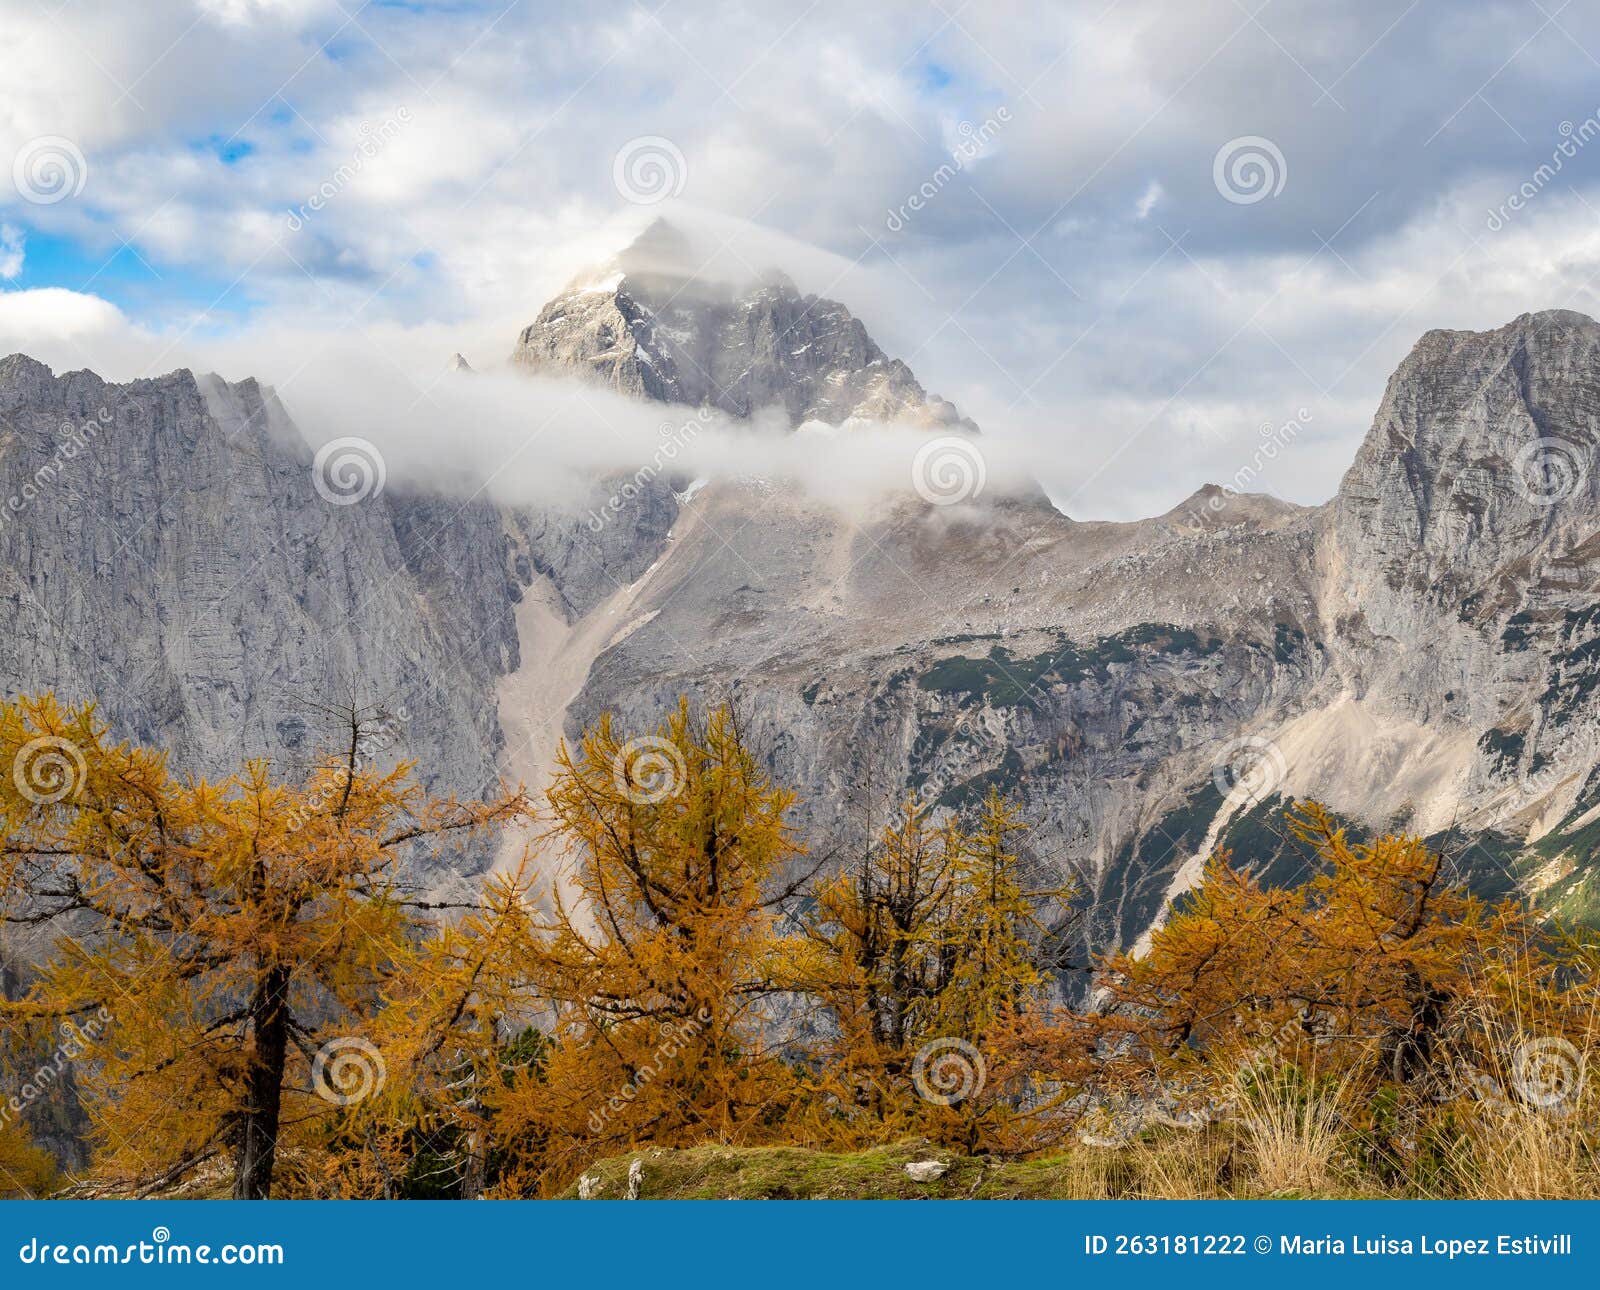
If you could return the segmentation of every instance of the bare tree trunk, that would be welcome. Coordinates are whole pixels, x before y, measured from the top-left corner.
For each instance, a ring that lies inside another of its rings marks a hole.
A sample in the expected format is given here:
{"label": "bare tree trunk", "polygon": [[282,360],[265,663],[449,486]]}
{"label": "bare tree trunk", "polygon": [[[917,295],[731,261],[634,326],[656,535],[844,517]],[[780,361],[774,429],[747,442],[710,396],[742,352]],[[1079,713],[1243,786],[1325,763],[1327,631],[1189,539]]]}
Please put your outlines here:
{"label": "bare tree trunk", "polygon": [[463,1200],[473,1200],[478,1198],[487,1183],[488,1161],[490,1142],[488,1130],[479,1128],[469,1133],[466,1145],[466,1160],[460,1195]]}
{"label": "bare tree trunk", "polygon": [[235,1199],[267,1199],[270,1194],[280,1122],[281,1095],[289,1035],[288,987],[291,975],[287,967],[277,966],[268,969],[258,984],[251,1006],[254,1049],[247,1081],[248,1101],[242,1119],[242,1131],[236,1155]]}

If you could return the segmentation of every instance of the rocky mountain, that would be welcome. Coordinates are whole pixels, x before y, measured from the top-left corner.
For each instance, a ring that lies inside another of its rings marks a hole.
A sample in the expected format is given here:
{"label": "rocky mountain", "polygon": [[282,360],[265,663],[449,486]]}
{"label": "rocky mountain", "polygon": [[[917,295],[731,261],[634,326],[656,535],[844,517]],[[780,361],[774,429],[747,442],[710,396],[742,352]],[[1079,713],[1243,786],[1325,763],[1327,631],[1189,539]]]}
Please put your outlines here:
{"label": "rocky mountain", "polygon": [[886,356],[842,303],[800,293],[789,277],[773,271],[752,284],[730,284],[696,274],[699,253],[672,225],[658,220],[617,257],[570,285],[519,335],[511,361],[524,370],[582,375],[635,397],[695,407],[711,406],[738,418],[780,409],[792,426],[815,420],[837,426],[854,417],[972,430],[949,402],[926,393],[904,363]]}
{"label": "rocky mountain", "polygon": [[1294,796],[1319,796],[1361,828],[1400,827],[1432,837],[1480,891],[1527,893],[1583,916],[1596,911],[1600,798],[1592,694],[1600,612],[1590,568],[1600,515],[1594,475],[1597,324],[1578,314],[1528,315],[1491,334],[1430,332],[1394,375],[1364,448],[1331,503],[1311,510],[1208,486],[1166,516],[1133,524],[1077,523],[1043,506],[889,507],[874,516],[845,516],[762,481],[712,485],[681,505],[662,558],[594,610],[596,628],[560,636],[554,648],[580,682],[563,720],[570,731],[607,708],[642,726],[681,692],[733,695],[755,712],[779,776],[800,788],[811,837],[858,842],[867,820],[905,786],[955,808],[995,783],[1024,801],[1036,855],[1074,870],[1090,906],[1077,935],[1090,947],[1137,941],[1219,844],[1262,866],[1299,863],[1282,836],[1281,807]]}
{"label": "rocky mountain", "polygon": [[359,492],[340,497],[316,471],[313,455],[269,390],[185,372],[115,386],[86,371],[55,376],[43,365],[15,354],[0,361],[0,595],[9,625],[0,644],[0,673],[7,695],[52,688],[62,699],[93,700],[118,735],[171,748],[183,768],[217,771],[251,756],[272,757],[289,772],[305,767],[335,735],[329,708],[354,695],[388,731],[393,750],[417,759],[434,786],[475,793],[497,778],[502,739],[487,693],[518,656],[501,518],[491,507],[381,491],[380,479],[351,477]]}
{"label": "rocky mountain", "polygon": [[[697,273],[703,254],[670,224],[657,220],[623,251],[569,285],[519,334],[510,362],[522,371],[588,379],[630,396],[678,406],[685,411],[661,427],[668,436],[682,436],[694,409],[711,408],[742,419],[767,414],[785,430],[809,421],[841,427],[855,417],[971,432],[977,429],[948,402],[925,392],[904,363],[887,357],[842,303],[800,293],[790,279],[773,271],[754,283],[728,283]],[[590,492],[567,506],[518,516],[517,526],[529,561],[555,583],[565,618],[580,616],[643,573],[659,557],[678,514],[676,495],[689,481],[653,471],[645,479],[622,475],[596,480]],[[607,504],[629,484],[630,504],[620,510]]]}
{"label": "rocky mountain", "polygon": [[[843,512],[769,479],[691,482],[641,469],[623,505],[614,479],[564,507],[531,512],[383,487],[346,506],[269,391],[183,372],[119,387],[15,356],[0,363],[0,586],[15,625],[0,648],[6,687],[96,698],[119,733],[174,746],[192,766],[227,766],[243,755],[308,758],[319,737],[314,701],[351,691],[398,714],[394,754],[417,758],[438,786],[476,792],[497,773],[541,783],[557,740],[609,708],[628,728],[649,728],[680,693],[737,700],[778,776],[798,790],[805,838],[823,850],[856,846],[906,790],[956,810],[994,784],[1022,802],[1033,857],[1077,878],[1085,911],[1063,934],[1090,948],[1135,943],[1191,883],[1214,845],[1269,869],[1298,864],[1276,821],[1287,799],[1315,794],[1361,829],[1403,827],[1435,839],[1480,890],[1520,893],[1583,916],[1600,913],[1600,608],[1593,565],[1600,557],[1600,325],[1576,313],[1529,314],[1492,333],[1429,332],[1392,377],[1366,441],[1332,501],[1312,509],[1208,486],[1166,515],[1134,523],[1078,522],[1029,497],[940,506],[912,496]],[[670,229],[661,229],[548,304],[516,340],[515,367],[594,380],[662,405],[665,423],[710,406],[782,434],[862,418],[903,420],[946,433],[972,427],[878,348],[848,310],[773,275],[752,285],[707,283],[685,271]]]}

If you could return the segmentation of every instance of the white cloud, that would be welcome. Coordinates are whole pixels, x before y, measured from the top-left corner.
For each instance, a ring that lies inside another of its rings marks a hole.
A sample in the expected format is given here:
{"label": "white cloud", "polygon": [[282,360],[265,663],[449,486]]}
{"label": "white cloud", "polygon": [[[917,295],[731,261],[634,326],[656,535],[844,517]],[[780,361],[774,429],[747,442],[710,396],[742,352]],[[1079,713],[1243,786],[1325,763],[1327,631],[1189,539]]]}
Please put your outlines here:
{"label": "white cloud", "polygon": [[25,349],[35,357],[42,357],[36,350],[51,343],[100,337],[113,338],[131,325],[116,306],[98,297],[58,288],[40,288],[27,290],[0,292],[0,342],[11,352]]}
{"label": "white cloud", "polygon": [[335,0],[196,0],[196,7],[203,14],[222,24],[248,27],[273,20],[301,23],[315,16],[328,16],[336,9]]}
{"label": "white cloud", "polygon": [[12,224],[0,222],[0,277],[9,280],[16,278],[21,272],[25,256],[25,237],[21,229]]}
{"label": "white cloud", "polygon": [[[1123,516],[1168,506],[1207,478],[1229,478],[1259,426],[1313,400],[1314,422],[1263,483],[1299,501],[1327,497],[1365,428],[1388,370],[1427,326],[1492,326],[1529,307],[1594,308],[1593,167],[1574,166],[1495,236],[1482,220],[1593,107],[1592,68],[1574,42],[1600,49],[1600,11],[1564,10],[1560,31],[1498,6],[1396,17],[1384,0],[1264,14],[1265,32],[1230,0],[1199,0],[1181,11],[1147,0],[1081,12],[1070,6],[969,7],[952,23],[912,0],[872,5],[825,0],[796,19],[718,0],[680,0],[660,11],[485,5],[340,7],[324,0],[159,0],[137,6],[88,0],[49,13],[24,6],[6,17],[12,60],[0,97],[0,164],[41,134],[74,139],[90,165],[82,196],[44,207],[0,197],[7,224],[109,250],[125,236],[166,275],[188,268],[239,287],[257,306],[248,325],[209,346],[235,375],[267,369],[341,331],[367,350],[393,345],[430,363],[457,349],[494,363],[546,298],[639,212],[611,187],[614,151],[639,135],[667,136],[686,158],[685,201],[758,223],[789,240],[776,250],[740,233],[725,257],[790,260],[801,286],[846,300],[882,344],[977,419],[993,441],[1018,444],[1081,515]],[[190,318],[141,313],[137,326],[89,298],[36,308],[47,321],[14,347],[71,349],[73,365],[133,369],[191,350]],[[1212,157],[1230,138],[1270,137],[1291,175],[1281,195],[1250,205],[1230,204],[1213,188]],[[883,219],[950,157],[952,134],[1005,106],[1010,117],[984,153],[894,237]],[[297,232],[285,218],[352,158],[362,134],[404,106],[413,118]]]}

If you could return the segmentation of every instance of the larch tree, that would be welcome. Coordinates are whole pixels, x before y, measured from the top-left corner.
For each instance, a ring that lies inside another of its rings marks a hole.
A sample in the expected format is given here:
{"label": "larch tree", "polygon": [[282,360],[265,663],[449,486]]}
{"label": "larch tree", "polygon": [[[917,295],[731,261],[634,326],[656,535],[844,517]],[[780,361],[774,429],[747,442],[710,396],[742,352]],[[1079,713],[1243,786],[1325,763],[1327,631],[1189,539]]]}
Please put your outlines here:
{"label": "larch tree", "polygon": [[1209,862],[1202,883],[1152,939],[1147,953],[1112,955],[1102,979],[1101,1029],[1110,1079],[1149,1087],[1151,1082],[1226,1099],[1240,1079],[1264,1071],[1301,1071],[1332,1079],[1368,1106],[1398,1098],[1419,1109],[1461,1089],[1460,1071],[1506,1070],[1509,1056],[1537,1041],[1570,1053],[1572,1075],[1600,1035],[1596,988],[1599,956],[1593,944],[1570,939],[1533,909],[1512,901],[1492,906],[1450,882],[1444,857],[1414,837],[1389,835],[1355,844],[1322,806],[1304,802],[1288,820],[1294,835],[1311,848],[1314,868],[1308,879],[1296,887],[1267,887],[1220,852]]}
{"label": "larch tree", "polygon": [[[287,1146],[307,1148],[332,1118],[385,1083],[387,1058],[365,1031],[383,1013],[387,994],[434,957],[431,907],[400,876],[401,860],[423,848],[442,848],[525,812],[520,791],[485,802],[428,799],[402,764],[386,772],[367,767],[368,718],[352,706],[346,746],[297,785],[278,783],[259,760],[218,782],[175,775],[164,753],[112,742],[90,707],[64,711],[49,695],[0,705],[0,831],[0,914],[47,937],[50,951],[23,999],[0,1005],[16,1033],[92,1015],[109,1017],[96,1045],[75,1070],[90,1121],[95,1177],[134,1194],[170,1185],[216,1157],[231,1163],[236,1198],[270,1196]],[[431,1013],[418,1024],[456,1024]]]}
{"label": "larch tree", "polygon": [[930,826],[927,808],[913,797],[854,867],[818,883],[803,921],[806,947],[797,958],[793,987],[818,1001],[833,1023],[817,1037],[817,1130],[845,1142],[878,1141],[916,1130],[965,1146],[1016,1146],[1044,1122],[1074,1084],[1087,1051],[1082,1038],[1051,1002],[1040,911],[1070,901],[1070,886],[1030,887],[1012,839],[1023,830],[1016,810],[991,789],[970,832],[953,814]]}
{"label": "larch tree", "polygon": [[317,1194],[354,1198],[477,1198],[492,1182],[491,1158],[499,1152],[489,1111],[492,1092],[542,1058],[542,1040],[525,1025],[542,1003],[525,988],[534,922],[523,870],[489,879],[478,907],[461,911],[419,941],[404,971],[390,974],[382,1001],[363,1031],[391,1070],[406,1076],[387,1080],[368,1097],[350,1102],[325,1130],[324,1175],[315,1182]]}
{"label": "larch tree", "polygon": [[55,1162],[48,1151],[34,1143],[25,1123],[8,1115],[0,1118],[0,1199],[30,1199],[45,1196],[53,1190],[58,1180]]}
{"label": "larch tree", "polygon": [[574,857],[571,889],[551,892],[553,914],[534,943],[528,969],[531,990],[546,1001],[550,1031],[545,1059],[496,1098],[496,1134],[524,1154],[504,1188],[514,1193],[558,1191],[595,1157],[645,1141],[666,1146],[713,1141],[742,1144],[778,1139],[798,1088],[784,1055],[777,983],[789,948],[778,927],[778,912],[800,885],[790,874],[803,857],[785,818],[793,797],[775,786],[742,740],[735,712],[724,706],[699,720],[685,701],[654,734],[627,740],[604,715],[573,750],[562,746],[548,797],[550,839]]}

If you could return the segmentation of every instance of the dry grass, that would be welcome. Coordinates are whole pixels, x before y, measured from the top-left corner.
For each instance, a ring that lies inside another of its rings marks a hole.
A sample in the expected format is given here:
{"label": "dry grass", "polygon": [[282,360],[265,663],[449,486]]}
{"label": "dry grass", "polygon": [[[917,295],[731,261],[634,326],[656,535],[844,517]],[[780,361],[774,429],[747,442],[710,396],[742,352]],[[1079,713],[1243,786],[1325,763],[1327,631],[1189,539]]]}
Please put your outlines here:
{"label": "dry grass", "polygon": [[[962,1156],[922,1140],[855,1152],[825,1153],[793,1148],[702,1147],[683,1151],[647,1150],[598,1162],[587,1172],[603,1183],[599,1195],[620,1195],[632,1159],[643,1160],[645,1198],[779,1198],[1182,1199],[1276,1198],[1600,1199],[1600,1142],[1579,1117],[1506,1104],[1478,1104],[1452,1109],[1413,1135],[1381,1138],[1352,1129],[1346,1091],[1336,1087],[1310,1093],[1292,1088],[1252,1089],[1229,1118],[1195,1132],[1163,1127],[1120,1147],[1081,1146],[1020,1160]],[[945,1175],[932,1183],[912,1183],[903,1169],[908,1161],[932,1159],[946,1163]]]}
{"label": "dry grass", "polygon": [[1600,1164],[1593,1153],[1593,1135],[1569,1120],[1520,1110],[1485,1118],[1471,1128],[1466,1168],[1459,1171],[1462,1195],[1475,1199],[1523,1199],[1600,1198]]}
{"label": "dry grass", "polygon": [[[1600,1199],[1600,1159],[1594,1130],[1584,1130],[1576,1118],[1505,1106],[1480,1106],[1454,1118],[1450,1135],[1417,1144],[1405,1158],[1376,1165],[1342,1116],[1339,1096],[1296,1097],[1281,1091],[1253,1093],[1230,1118],[1195,1132],[1162,1127],[1118,1148],[1079,1145],[1025,1159],[965,1156],[921,1139],[837,1154],[792,1147],[735,1148],[712,1144],[685,1150],[644,1149],[595,1162],[586,1172],[598,1182],[599,1199],[624,1196],[631,1162],[642,1161],[644,1198],[889,1199],[1166,1199],[1299,1198]],[[228,1195],[231,1185],[222,1170],[167,1194],[189,1198]],[[946,1174],[931,1183],[915,1183],[904,1170],[908,1162],[930,1160],[946,1163]]]}
{"label": "dry grass", "polygon": [[1337,1099],[1330,1096],[1296,1100],[1280,1097],[1253,1099],[1241,1111],[1238,1127],[1249,1152],[1254,1189],[1269,1195],[1320,1195],[1335,1190],[1342,1154],[1341,1133],[1344,1117]]}

